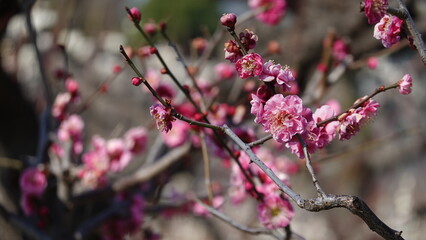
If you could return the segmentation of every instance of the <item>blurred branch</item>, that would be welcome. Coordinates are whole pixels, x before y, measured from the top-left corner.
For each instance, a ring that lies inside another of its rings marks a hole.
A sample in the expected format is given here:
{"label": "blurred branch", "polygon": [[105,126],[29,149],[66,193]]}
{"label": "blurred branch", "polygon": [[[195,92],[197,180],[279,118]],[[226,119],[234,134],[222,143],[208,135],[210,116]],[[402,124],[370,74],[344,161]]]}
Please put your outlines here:
{"label": "blurred branch", "polygon": [[253,152],[250,147],[241,140],[228,126],[224,125],[225,133],[249,156],[252,162],[254,162],[279,188],[295,202],[299,207],[308,211],[316,212],[324,210],[328,210],[334,208],[345,208],[361,218],[369,227],[373,231],[377,233],[385,239],[396,239],[400,240],[404,238],[401,237],[402,232],[393,230],[379,219],[363,200],[355,196],[326,194],[316,198],[308,199],[304,199],[281,181],[276,174],[259,159]]}
{"label": "blurred branch", "polygon": [[39,240],[49,240],[50,238],[46,235],[37,227],[32,224],[25,218],[23,218],[15,214],[11,213],[4,208],[0,203],[0,215],[2,216],[10,223],[14,226],[20,229],[24,234],[32,239]]}

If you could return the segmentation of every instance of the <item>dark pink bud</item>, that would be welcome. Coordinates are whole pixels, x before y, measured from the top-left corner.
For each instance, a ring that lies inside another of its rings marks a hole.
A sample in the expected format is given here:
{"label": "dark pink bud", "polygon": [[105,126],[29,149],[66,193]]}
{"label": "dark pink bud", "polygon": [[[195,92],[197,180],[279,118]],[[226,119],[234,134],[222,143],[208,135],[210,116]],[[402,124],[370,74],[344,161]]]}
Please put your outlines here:
{"label": "dark pink bud", "polygon": [[141,14],[139,10],[137,9],[139,8],[134,7],[129,10],[131,15],[129,16],[131,20],[137,23],[139,23],[141,19]]}
{"label": "dark pink bud", "polygon": [[220,19],[221,24],[224,26],[228,27],[232,29],[234,29],[235,25],[237,21],[237,18],[235,14],[233,13],[226,13],[228,14],[224,14]]}
{"label": "dark pink bud", "polygon": [[168,72],[166,68],[163,68],[160,70],[161,74],[167,74]]}
{"label": "dark pink bud", "polygon": [[142,82],[142,78],[138,77],[133,77],[132,80],[132,84],[135,86],[139,86]]}
{"label": "dark pink bud", "polygon": [[164,22],[160,22],[159,27],[160,25],[160,30],[163,31],[165,31],[167,27],[167,24]]}
{"label": "dark pink bud", "polygon": [[148,50],[150,50],[150,54],[156,54],[157,53],[157,49],[154,47],[152,47]]}
{"label": "dark pink bud", "polygon": [[69,93],[73,96],[77,95],[79,89],[79,85],[76,81],[71,78],[67,78],[65,82],[65,87]]}

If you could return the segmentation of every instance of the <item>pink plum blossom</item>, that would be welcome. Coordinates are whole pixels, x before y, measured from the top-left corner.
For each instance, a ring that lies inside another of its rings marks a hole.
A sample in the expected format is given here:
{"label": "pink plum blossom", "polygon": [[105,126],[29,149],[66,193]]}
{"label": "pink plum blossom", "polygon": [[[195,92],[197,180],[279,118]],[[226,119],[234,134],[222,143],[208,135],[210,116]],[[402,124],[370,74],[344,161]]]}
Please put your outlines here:
{"label": "pink plum blossom", "polygon": [[109,170],[113,172],[117,172],[122,170],[129,164],[133,157],[131,153],[128,149],[126,149],[124,140],[122,139],[116,138],[118,139],[112,139],[108,140],[106,144],[106,148],[109,158]]}
{"label": "pink plum blossom", "polygon": [[28,168],[23,171],[23,172],[20,177],[20,186],[23,193],[28,194],[35,196],[39,196],[43,194],[47,186],[47,181],[45,173],[40,170],[37,168]]}
{"label": "pink plum blossom", "polygon": [[285,66],[283,70],[283,67],[279,64],[274,64],[274,62],[270,60],[269,61],[264,63],[262,72],[259,76],[259,79],[265,82],[270,82],[274,81],[283,88],[283,91],[287,91],[291,89],[290,81],[295,81],[295,79],[289,67]]}
{"label": "pink plum blossom", "polygon": [[139,48],[138,47],[137,54],[140,58],[145,58],[150,56],[151,54],[151,47],[149,46],[143,46]]}
{"label": "pink plum blossom", "polygon": [[368,23],[371,24],[375,24],[379,22],[382,17],[386,14],[388,7],[388,1],[386,0],[364,0],[364,10],[365,14],[368,19]]}
{"label": "pink plum blossom", "polygon": [[285,227],[289,224],[295,214],[292,206],[288,200],[283,196],[276,194],[270,194],[265,197],[263,202],[259,203],[257,208],[258,212],[258,216],[260,221],[266,228],[271,229],[275,229]]}
{"label": "pink plum blossom", "polygon": [[72,97],[74,97],[78,95],[79,88],[79,84],[75,80],[70,77],[68,78],[67,78],[65,82],[65,86],[66,90],[70,93]]}
{"label": "pink plum blossom", "polygon": [[220,80],[225,79],[230,79],[233,77],[234,77],[236,71],[234,65],[227,63],[220,63],[215,66],[216,79]]}
{"label": "pink plum blossom", "polygon": [[58,139],[63,142],[66,142],[71,141],[72,145],[73,153],[75,154],[79,154],[82,152],[83,148],[82,137],[83,133],[84,123],[80,116],[75,114],[70,116],[61,123],[58,130]]}
{"label": "pink plum blossom", "polygon": [[236,69],[238,73],[240,78],[245,79],[252,76],[259,76],[262,72],[263,66],[262,68],[263,63],[263,59],[262,58],[259,54],[255,53],[251,53],[244,56],[236,62]]}
{"label": "pink plum blossom", "polygon": [[412,78],[410,74],[405,74],[401,80],[399,81],[398,82],[398,88],[400,93],[406,95],[410,94],[412,90],[411,88],[412,86]]}
{"label": "pink plum blossom", "polygon": [[[348,112],[342,115],[338,119],[340,123],[337,129],[340,141],[344,139],[348,140],[360,130],[360,126],[366,122],[367,120],[376,115],[378,107],[381,107],[377,102],[372,99],[368,99],[368,100],[364,102],[361,106],[355,109],[352,109]],[[355,103],[356,104],[366,98],[364,97],[357,100]]]}
{"label": "pink plum blossom", "polygon": [[150,113],[151,115],[156,121],[157,128],[162,132],[166,132],[166,133],[171,130],[172,126],[172,122],[176,120],[175,119],[170,113],[171,109],[169,109],[160,104],[156,104],[150,107]]}
{"label": "pink plum blossom", "polygon": [[298,134],[302,134],[305,130],[307,124],[307,120],[305,116],[308,116],[312,114],[311,110],[310,110],[302,105],[302,99],[295,95],[290,95],[285,97],[280,94],[276,94],[269,99],[265,104],[261,123],[264,127],[265,131],[271,133],[276,141],[281,142],[286,142],[290,140],[294,135]]}
{"label": "pink plum blossom", "polygon": [[242,53],[237,44],[234,40],[228,40],[228,42],[224,44],[225,58],[225,59],[230,61],[231,63],[235,63],[240,59],[243,57]]}
{"label": "pink plum blossom", "polygon": [[173,128],[168,132],[162,132],[161,135],[164,142],[167,146],[173,148],[181,145],[186,142],[189,134],[190,126],[188,123],[181,121],[177,121],[173,124]]}
{"label": "pink plum blossom", "polygon": [[256,15],[257,19],[258,19],[263,22],[270,25],[274,25],[278,24],[281,19],[284,15],[287,7],[287,4],[285,0],[249,0],[248,5],[253,9],[257,9],[261,7],[265,7],[266,9],[262,12]]}
{"label": "pink plum blossom", "polygon": [[71,101],[72,97],[70,93],[69,92],[65,92],[63,93],[59,93],[56,98],[52,107],[52,114],[56,119],[63,120],[66,114],[66,112],[65,112]]}
{"label": "pink plum blossom", "polygon": [[256,35],[251,31],[247,29],[244,30],[244,31],[239,34],[239,36],[240,40],[246,51],[251,50],[249,49],[254,49],[256,45],[258,40],[258,36]]}
{"label": "pink plum blossom", "polygon": [[345,41],[344,41],[340,39],[336,39],[338,40],[334,41],[332,49],[332,54],[335,59],[339,61],[343,61],[349,54],[349,48]]}
{"label": "pink plum blossom", "polygon": [[125,144],[127,149],[132,153],[137,154],[142,152],[145,150],[148,139],[148,135],[146,129],[142,127],[138,127],[130,129],[125,133],[124,138]]}
{"label": "pink plum blossom", "polygon": [[374,28],[374,32],[373,36],[377,39],[382,41],[383,47],[388,48],[397,43],[400,39],[401,28],[404,21],[395,16],[385,15],[384,15],[380,22],[376,24]]}
{"label": "pink plum blossom", "polygon": [[256,94],[251,94],[252,98],[251,102],[250,100],[251,108],[251,114],[254,114],[255,116],[254,122],[259,124],[264,121],[263,120],[264,108],[265,101],[257,96]]}

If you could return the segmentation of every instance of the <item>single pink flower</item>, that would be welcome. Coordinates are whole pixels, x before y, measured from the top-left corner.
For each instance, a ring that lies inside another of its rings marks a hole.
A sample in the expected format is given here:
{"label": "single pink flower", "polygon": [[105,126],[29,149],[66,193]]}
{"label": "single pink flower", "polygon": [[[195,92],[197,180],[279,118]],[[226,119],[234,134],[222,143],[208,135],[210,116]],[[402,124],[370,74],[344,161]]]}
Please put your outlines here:
{"label": "single pink flower", "polygon": [[346,42],[340,39],[336,39],[338,40],[334,41],[332,49],[332,54],[335,59],[339,61],[342,61],[350,54],[349,47],[346,43]]}
{"label": "single pink flower", "polygon": [[238,73],[240,78],[244,79],[253,76],[258,76],[262,73],[263,65],[263,60],[261,56],[259,54],[255,53],[251,53],[244,56],[236,62],[236,69]]}
{"label": "single pink flower", "polygon": [[263,225],[269,229],[275,229],[285,227],[289,224],[295,214],[292,206],[290,202],[283,196],[276,194],[270,194],[265,197],[263,202],[259,203],[257,208],[258,212],[258,217],[260,221]]}
{"label": "single pink flower", "polygon": [[190,127],[191,126],[187,123],[182,121],[177,121],[173,124],[173,128],[168,132],[163,132],[161,133],[162,137],[163,140],[166,145],[171,148],[177,147],[183,144],[187,141],[189,133]]}
{"label": "single pink flower", "polygon": [[155,23],[151,22],[148,22],[143,25],[143,29],[148,35],[152,36],[156,33],[157,29],[157,25]]}
{"label": "single pink flower", "polygon": [[287,4],[285,0],[249,0],[248,5],[253,9],[257,9],[262,7],[266,7],[264,11],[256,15],[257,19],[258,19],[263,22],[270,25],[277,25],[284,15],[287,7]]}
{"label": "single pink flower", "polygon": [[35,196],[39,196],[43,194],[47,186],[47,181],[46,176],[43,172],[36,168],[28,168],[23,171],[23,172],[20,177],[20,186],[23,193],[28,194]]}
{"label": "single pink flower", "polygon": [[63,120],[66,114],[66,110],[70,103],[72,98],[70,93],[68,92],[64,92],[66,93],[62,93],[58,94],[52,107],[52,116],[59,120]]}
{"label": "single pink flower", "polygon": [[112,139],[108,140],[106,144],[106,148],[109,158],[109,170],[113,172],[117,172],[122,170],[129,164],[133,157],[131,153],[128,149],[126,149],[125,143],[123,139],[115,138],[117,139]]}
{"label": "single pink flower", "polygon": [[68,78],[67,78],[65,82],[65,86],[66,90],[70,93],[72,97],[74,97],[78,95],[79,88],[79,84],[75,80],[70,77]]}
{"label": "single pink flower", "polygon": [[298,134],[302,134],[305,130],[307,124],[307,120],[305,116],[312,115],[312,112],[307,108],[302,105],[302,99],[295,95],[290,95],[285,97],[280,94],[276,94],[269,99],[265,104],[264,108],[264,112],[262,115],[263,119],[261,123],[264,127],[265,131],[271,133],[276,141],[281,142],[286,142],[290,140],[294,135]]}
{"label": "single pink flower", "polygon": [[412,78],[410,74],[405,74],[401,80],[399,82],[398,80],[399,92],[402,94],[407,95],[411,93],[412,89]]}
{"label": "single pink flower", "polygon": [[247,29],[244,30],[244,31],[239,34],[239,36],[240,40],[246,51],[251,50],[249,49],[254,49],[256,45],[258,40],[258,36],[256,35],[251,31]]}
{"label": "single pink flower", "polygon": [[207,39],[200,37],[196,37],[198,38],[194,38],[191,42],[191,45],[193,49],[195,49],[198,53],[202,53],[207,47],[208,46],[208,42]]}
{"label": "single pink flower", "polygon": [[131,153],[138,154],[144,151],[146,147],[148,139],[148,134],[146,129],[142,127],[137,127],[135,128],[130,129],[124,134],[124,139],[126,147]]}
{"label": "single pink flower", "polygon": [[225,63],[220,63],[215,66],[216,79],[220,80],[225,79],[231,79],[235,74],[235,68],[233,64]]}
{"label": "single pink flower", "polygon": [[251,114],[255,115],[256,116],[254,120],[254,122],[258,123],[259,124],[263,121],[264,107],[265,101],[260,98],[256,95],[251,93],[252,99],[250,102],[251,106]]}
{"label": "single pink flower", "polygon": [[388,48],[397,43],[400,39],[401,28],[404,21],[395,16],[385,15],[384,15],[380,21],[380,22],[376,24],[374,28],[374,32],[373,36],[377,39],[382,41],[382,43],[385,48]]}
{"label": "single pink flower", "polygon": [[137,54],[140,58],[145,58],[150,56],[151,54],[151,47],[149,46],[143,46],[139,48],[138,47]]}
{"label": "single pink flower", "polygon": [[82,137],[83,135],[84,123],[80,116],[75,114],[70,116],[61,123],[58,130],[58,139],[63,142],[71,141],[74,154],[79,154],[82,152],[83,148]]}
{"label": "single pink flower", "polygon": [[160,104],[156,104],[150,107],[150,113],[152,117],[156,120],[157,128],[162,132],[166,132],[170,131],[172,127],[172,122],[176,120],[175,119],[170,113],[171,109],[169,109]]}
{"label": "single pink flower", "polygon": [[368,19],[368,23],[371,24],[375,24],[379,22],[382,17],[386,14],[388,7],[388,1],[386,0],[364,0],[364,10],[365,14]]}

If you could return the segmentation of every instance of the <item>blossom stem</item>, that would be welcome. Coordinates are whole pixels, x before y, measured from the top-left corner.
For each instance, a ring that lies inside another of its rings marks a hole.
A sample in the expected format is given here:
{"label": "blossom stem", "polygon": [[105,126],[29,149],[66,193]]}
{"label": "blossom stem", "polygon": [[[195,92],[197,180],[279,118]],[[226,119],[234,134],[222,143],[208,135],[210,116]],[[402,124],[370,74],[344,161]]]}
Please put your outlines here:
{"label": "blossom stem", "polygon": [[318,193],[319,197],[326,198],[327,198],[327,194],[323,191],[316,177],[314,169],[313,169],[308,150],[306,142],[303,139],[300,134],[297,134],[297,137],[299,141],[302,146],[303,150],[305,156],[306,166],[312,178],[313,183]]}
{"label": "blossom stem", "polygon": [[137,75],[139,77],[142,79],[142,82],[148,89],[159,102],[166,107],[170,107],[170,104],[166,103],[166,102],[151,86],[148,82],[143,76],[134,64],[127,54],[122,45],[120,45],[120,53],[124,56],[126,60],[129,65]]}
{"label": "blossom stem", "polygon": [[317,123],[317,125],[318,127],[322,125],[326,124],[333,121],[337,121],[339,118],[341,116],[349,112],[350,110],[355,109],[363,105],[364,103],[378,94],[382,92],[384,92],[390,89],[397,88],[398,86],[398,82],[387,87],[383,86],[378,87],[373,93],[366,97],[361,101],[355,104],[349,108],[345,111],[334,116],[330,118]]}
{"label": "blossom stem", "polygon": [[209,202],[209,204],[213,206],[213,192],[211,183],[210,164],[209,156],[207,148],[205,132],[204,131],[200,131],[199,136],[201,140],[201,147],[203,159],[204,167],[204,172],[205,184],[207,189],[207,193]]}
{"label": "blossom stem", "polygon": [[250,147],[252,147],[260,145],[273,138],[272,134],[270,134],[262,138],[247,144]]}

